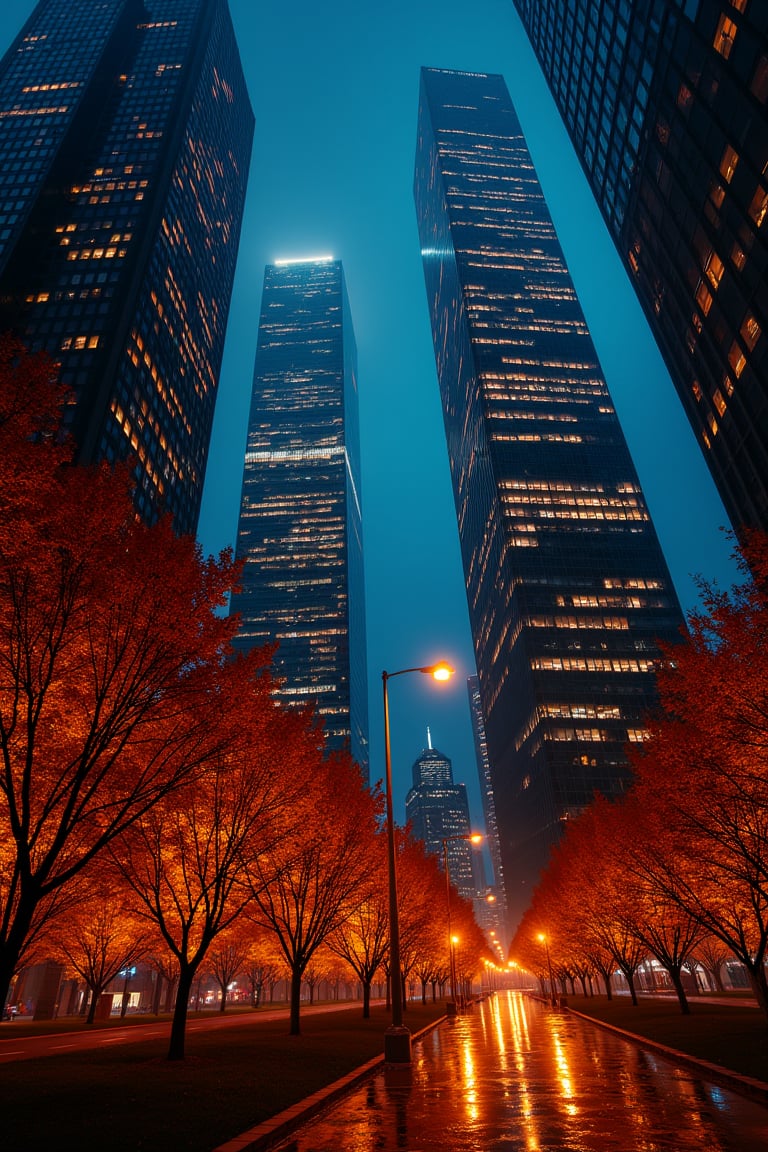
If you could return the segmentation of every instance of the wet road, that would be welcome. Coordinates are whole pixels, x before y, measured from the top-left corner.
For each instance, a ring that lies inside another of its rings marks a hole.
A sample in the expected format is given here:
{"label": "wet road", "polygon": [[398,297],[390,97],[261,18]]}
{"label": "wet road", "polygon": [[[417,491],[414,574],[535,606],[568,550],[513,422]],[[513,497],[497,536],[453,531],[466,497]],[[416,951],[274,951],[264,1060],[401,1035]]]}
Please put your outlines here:
{"label": "wet road", "polygon": [[364,1082],[330,1110],[276,1147],[289,1152],[392,1152],[397,1149],[418,1152],[684,1152],[765,1152],[768,1147],[768,1107],[736,1095],[594,1026],[511,993],[500,993],[466,1015],[437,1028],[415,1047],[411,1085],[397,1086],[384,1072]]}

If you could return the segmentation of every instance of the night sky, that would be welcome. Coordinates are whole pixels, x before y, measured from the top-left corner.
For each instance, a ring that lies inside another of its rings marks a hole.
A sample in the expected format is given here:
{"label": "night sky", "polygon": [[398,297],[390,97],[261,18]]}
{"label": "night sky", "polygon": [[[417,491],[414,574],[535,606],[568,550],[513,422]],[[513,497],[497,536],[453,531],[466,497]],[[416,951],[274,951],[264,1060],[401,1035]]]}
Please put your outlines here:
{"label": "night sky", "polygon": [[[235,541],[254,354],[264,265],[278,258],[330,254],[343,261],[358,346],[370,698],[371,779],[383,776],[381,674],[447,657],[459,673],[447,688],[414,674],[389,684],[396,819],[404,821],[404,796],[411,782],[410,766],[425,745],[428,724],[434,745],[453,760],[455,780],[467,783],[476,824],[481,816],[465,681],[475,670],[412,196],[419,72],[421,65],[503,74],[521,120],[684,610],[696,606],[695,574],[729,585],[736,578],[722,505],[577,162],[510,0],[393,0],[379,5],[352,0],[229,0],[257,123],[248,196],[199,530],[204,552],[217,552]],[[33,0],[2,0],[0,50],[4,51],[34,7]]]}

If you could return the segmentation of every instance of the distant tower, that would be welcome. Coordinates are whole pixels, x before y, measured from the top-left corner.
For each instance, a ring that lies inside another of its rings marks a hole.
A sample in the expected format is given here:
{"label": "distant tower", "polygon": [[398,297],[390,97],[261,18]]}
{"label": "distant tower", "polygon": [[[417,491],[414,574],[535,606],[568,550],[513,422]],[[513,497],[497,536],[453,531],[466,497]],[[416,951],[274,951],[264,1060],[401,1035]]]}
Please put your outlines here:
{"label": "distant tower", "polygon": [[[432,747],[431,738],[428,729],[428,745],[412,765],[413,786],[406,796],[406,819],[411,826],[415,838],[423,842],[427,851],[437,856],[442,867],[444,861],[443,840],[452,837],[470,835],[469,809],[465,784],[454,784],[451,760]],[[452,839],[447,844],[448,869],[451,881],[462,897],[471,901],[475,898],[478,886],[475,878],[471,844],[466,840]]]}
{"label": "distant tower", "polygon": [[768,6],[765,0],[651,2],[636,0],[514,0],[614,242],[642,306],[734,528],[768,528]]}
{"label": "distant tower", "polygon": [[303,707],[312,703],[324,725],[328,750],[349,747],[366,780],[369,773],[365,616],[359,450],[356,349],[341,262],[329,258],[276,263],[266,267],[256,356],[236,553],[245,562],[240,591],[232,597],[231,612],[241,614],[236,646],[245,649],[276,642],[275,674],[284,680],[276,694],[286,706]]}
{"label": "distant tower", "polygon": [[50,351],[75,399],[66,416],[82,462],[136,458],[136,508],[149,522],[162,510],[171,511],[178,532],[196,531],[238,245],[253,132],[253,118],[226,0],[41,0],[0,64],[0,328],[15,328],[28,347]]}
{"label": "distant tower", "polygon": [[625,744],[643,739],[646,710],[655,702],[656,638],[678,640],[682,616],[633,465],[511,101],[501,76],[423,69],[422,74],[415,186],[416,206],[485,729],[511,927],[520,919],[564,822],[581,811],[596,793],[620,794],[629,781]]}

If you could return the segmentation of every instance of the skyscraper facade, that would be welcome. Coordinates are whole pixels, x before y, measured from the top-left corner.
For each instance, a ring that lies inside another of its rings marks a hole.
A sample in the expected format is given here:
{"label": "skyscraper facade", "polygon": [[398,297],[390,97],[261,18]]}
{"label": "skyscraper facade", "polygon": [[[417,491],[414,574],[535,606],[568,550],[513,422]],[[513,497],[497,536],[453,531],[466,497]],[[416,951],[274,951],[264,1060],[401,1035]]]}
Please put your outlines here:
{"label": "skyscraper facade", "polygon": [[276,695],[287,706],[313,705],[323,723],[328,750],[349,747],[364,776],[369,777],[366,648],[356,348],[341,262],[325,258],[268,265],[265,272],[236,551],[244,566],[240,590],[232,598],[231,611],[241,617],[235,646],[245,649],[270,643],[277,644],[273,670],[282,681]]}
{"label": "skyscraper facade", "polygon": [[610,795],[623,791],[628,780],[625,744],[644,739],[644,715],[655,699],[656,639],[677,640],[682,616],[633,465],[509,95],[500,76],[423,69],[416,160],[415,195],[425,275],[506,888],[512,923],[520,917],[564,821],[578,813],[597,791]]}
{"label": "skyscraper facade", "polygon": [[503,867],[502,863],[494,796],[479,684],[477,676],[469,677],[467,684],[472,727],[482,806],[486,830],[486,842],[493,869],[493,887],[496,902],[506,908]]}
{"label": "skyscraper facade", "polygon": [[451,882],[463,898],[474,901],[478,887],[474,871],[472,850],[468,839],[461,839],[470,835],[470,821],[466,785],[454,783],[451,760],[433,747],[428,732],[428,745],[412,765],[412,786],[406,797],[406,818],[416,839],[421,840],[427,851],[435,855],[443,867],[447,856],[448,872]]}
{"label": "skyscraper facade", "polygon": [[50,351],[74,397],[65,415],[81,461],[136,459],[136,508],[148,521],[169,510],[179,532],[196,530],[236,259],[253,132],[253,118],[226,0],[41,0],[0,64],[0,326],[15,329],[30,348]]}
{"label": "skyscraper facade", "polygon": [[620,256],[628,272],[734,527],[768,527],[768,46],[768,5],[762,0],[606,0],[600,5],[584,0],[514,0]]}

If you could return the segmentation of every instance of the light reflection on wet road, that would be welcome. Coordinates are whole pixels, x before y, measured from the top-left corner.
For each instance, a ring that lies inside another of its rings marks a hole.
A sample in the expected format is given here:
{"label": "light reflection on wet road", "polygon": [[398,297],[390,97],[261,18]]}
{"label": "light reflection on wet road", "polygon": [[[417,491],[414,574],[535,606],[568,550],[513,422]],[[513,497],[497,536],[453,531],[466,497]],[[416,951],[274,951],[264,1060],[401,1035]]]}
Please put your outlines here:
{"label": "light reflection on wet road", "polygon": [[710,1083],[588,1023],[510,993],[500,993],[457,1020],[440,1026],[415,1046],[411,1085],[397,1086],[382,1073],[360,1085],[335,1106],[278,1146],[286,1152],[465,1152],[739,1152],[765,1152],[768,1147],[768,1108]]}

